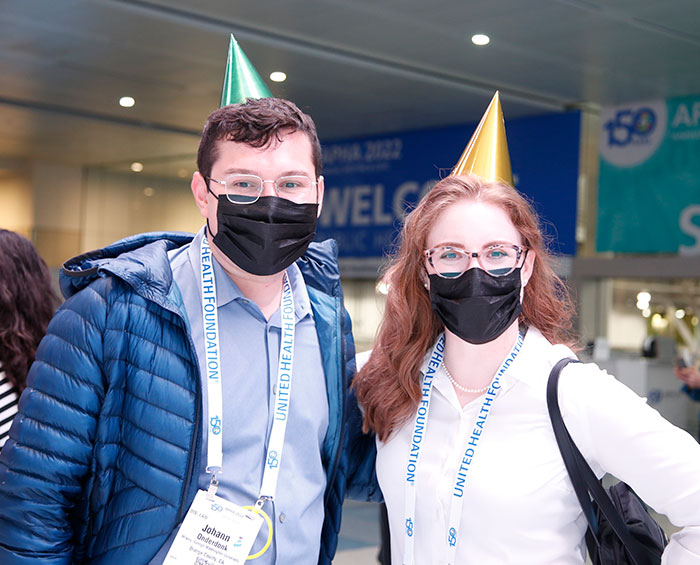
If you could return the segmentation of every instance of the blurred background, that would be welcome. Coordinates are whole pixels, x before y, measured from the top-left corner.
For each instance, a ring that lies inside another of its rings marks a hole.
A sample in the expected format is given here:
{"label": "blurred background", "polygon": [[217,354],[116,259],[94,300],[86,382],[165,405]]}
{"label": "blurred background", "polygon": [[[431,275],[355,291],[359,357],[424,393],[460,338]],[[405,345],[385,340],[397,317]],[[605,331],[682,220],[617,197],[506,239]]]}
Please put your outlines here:
{"label": "blurred background", "polygon": [[371,347],[386,293],[378,278],[406,210],[455,164],[496,89],[500,91],[517,188],[534,201],[557,258],[557,267],[576,295],[584,356],[594,358],[643,396],[673,422],[697,434],[697,408],[681,391],[671,369],[679,354],[690,364],[697,359],[700,305],[700,5],[696,0],[371,0],[200,0],[0,0],[0,226],[30,237],[55,274],[66,259],[136,232],[166,230],[197,231],[202,223],[189,189],[200,132],[208,114],[218,106],[231,32],[275,95],[290,99],[314,117],[323,144],[326,197],[317,237],[339,240],[344,287],[359,350]]}

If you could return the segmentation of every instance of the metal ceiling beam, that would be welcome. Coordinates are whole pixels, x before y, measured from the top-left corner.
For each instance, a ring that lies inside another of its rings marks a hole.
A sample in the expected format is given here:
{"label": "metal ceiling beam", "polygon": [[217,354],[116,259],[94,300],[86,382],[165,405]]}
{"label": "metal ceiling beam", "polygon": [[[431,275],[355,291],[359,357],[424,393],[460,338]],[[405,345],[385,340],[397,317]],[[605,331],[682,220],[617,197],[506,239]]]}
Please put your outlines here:
{"label": "metal ceiling beam", "polygon": [[201,130],[194,130],[166,124],[144,120],[122,117],[65,106],[33,101],[12,98],[0,95],[0,104],[16,107],[29,110],[45,112],[84,119],[94,120],[119,125],[131,127],[136,127],[148,130],[192,136],[201,137]]}
{"label": "metal ceiling beam", "polygon": [[694,278],[700,277],[700,256],[669,256],[665,257],[653,256],[633,257],[617,256],[613,258],[574,258],[573,262],[572,275],[574,279],[627,278],[652,279],[671,279]]}
{"label": "metal ceiling beam", "polygon": [[552,111],[564,111],[578,106],[580,101],[566,100],[540,93],[485,81],[467,75],[449,72],[442,69],[409,63],[404,61],[369,54],[324,42],[284,35],[277,31],[273,33],[269,31],[233,21],[221,19],[196,12],[163,5],[147,0],[100,0],[103,2],[128,8],[157,17],[168,18],[181,24],[218,29],[270,45],[315,57],[369,69],[427,83],[481,93],[492,94],[495,89],[500,90],[501,95],[531,106]]}

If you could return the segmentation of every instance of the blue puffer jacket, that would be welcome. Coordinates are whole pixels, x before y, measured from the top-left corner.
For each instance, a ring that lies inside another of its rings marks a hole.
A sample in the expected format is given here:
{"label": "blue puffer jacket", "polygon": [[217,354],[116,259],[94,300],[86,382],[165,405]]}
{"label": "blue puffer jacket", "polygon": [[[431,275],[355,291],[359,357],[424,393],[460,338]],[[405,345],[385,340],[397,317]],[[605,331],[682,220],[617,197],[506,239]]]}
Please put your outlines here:
{"label": "blue puffer jacket", "polygon": [[[60,286],[68,299],[56,314],[40,347],[8,441],[0,456],[0,564],[82,562],[132,564],[147,563],[181,521],[195,495],[201,448],[201,395],[198,365],[181,297],[173,281],[166,251],[191,242],[192,235],[156,233],[130,237],[99,251],[77,257],[65,264]],[[328,478],[319,563],[330,563],[335,552],[343,500],[348,482],[365,498],[374,487],[372,439],[359,433],[360,413],[347,388],[354,370],[354,349],[349,318],[344,310],[334,241],[313,245],[298,263],[305,278],[315,319],[327,382],[329,424],[322,455]]]}

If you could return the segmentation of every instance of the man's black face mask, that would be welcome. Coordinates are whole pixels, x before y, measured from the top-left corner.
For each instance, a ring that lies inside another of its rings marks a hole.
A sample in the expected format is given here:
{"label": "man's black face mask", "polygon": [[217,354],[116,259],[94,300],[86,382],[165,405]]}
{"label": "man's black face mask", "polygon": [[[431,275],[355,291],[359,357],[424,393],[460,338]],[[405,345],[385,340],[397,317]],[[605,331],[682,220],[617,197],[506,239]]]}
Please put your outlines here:
{"label": "man's black face mask", "polygon": [[255,275],[272,275],[283,271],[304,254],[315,235],[318,210],[318,204],[300,204],[275,196],[265,196],[250,204],[236,204],[229,201],[225,195],[219,195],[217,213],[218,230],[212,242],[232,261],[243,270]]}

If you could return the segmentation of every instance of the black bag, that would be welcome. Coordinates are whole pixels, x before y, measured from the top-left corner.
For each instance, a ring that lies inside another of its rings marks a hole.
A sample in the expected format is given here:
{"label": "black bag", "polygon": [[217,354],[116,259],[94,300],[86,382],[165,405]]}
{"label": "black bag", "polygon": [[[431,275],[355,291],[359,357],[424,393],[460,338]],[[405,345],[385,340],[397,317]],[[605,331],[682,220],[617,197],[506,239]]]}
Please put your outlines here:
{"label": "black bag", "polygon": [[570,362],[577,362],[568,358],[558,361],[550,373],[547,388],[547,402],[551,421],[560,451],[578,499],[589,525],[586,535],[586,544],[593,565],[657,565],[661,563],[661,556],[668,540],[660,526],[649,514],[645,505],[627,484],[620,482],[609,488],[606,492],[574,443],[563,421],[558,403],[557,389],[560,370]]}

